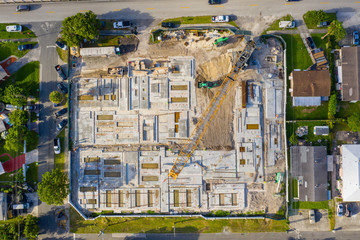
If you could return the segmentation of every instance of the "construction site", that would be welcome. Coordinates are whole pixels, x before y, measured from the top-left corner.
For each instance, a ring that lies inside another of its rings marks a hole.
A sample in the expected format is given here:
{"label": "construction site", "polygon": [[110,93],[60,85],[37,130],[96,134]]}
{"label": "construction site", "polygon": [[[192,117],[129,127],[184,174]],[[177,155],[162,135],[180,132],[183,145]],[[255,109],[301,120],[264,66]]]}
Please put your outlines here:
{"label": "construction site", "polygon": [[187,39],[168,40],[155,45],[139,46],[139,51],[116,58],[84,57],[73,81],[72,94],[72,136],[75,150],[71,160],[71,200],[78,210],[89,216],[93,212],[109,211],[121,214],[154,212],[163,214],[206,213],[220,210],[229,211],[233,214],[250,214],[256,212],[275,215],[285,204],[284,110],[283,49],[281,42],[275,38],[254,41],[233,35],[233,40],[224,46],[203,48],[196,46],[196,42],[186,45]]}

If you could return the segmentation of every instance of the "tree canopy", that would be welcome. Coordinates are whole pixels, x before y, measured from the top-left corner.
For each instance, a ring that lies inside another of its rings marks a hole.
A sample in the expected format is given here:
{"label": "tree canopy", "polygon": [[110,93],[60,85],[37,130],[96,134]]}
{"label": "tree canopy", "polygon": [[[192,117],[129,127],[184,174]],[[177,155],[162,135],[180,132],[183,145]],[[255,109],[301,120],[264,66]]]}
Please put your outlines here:
{"label": "tree canopy", "polygon": [[335,117],[337,105],[337,96],[336,94],[332,94],[330,97],[329,103],[328,106],[328,118],[330,119],[334,119]]}
{"label": "tree canopy", "polygon": [[345,37],[346,33],[346,31],[343,26],[341,21],[335,20],[333,21],[332,21],[328,28],[328,33],[322,37],[323,40],[326,36],[330,35],[334,36],[336,41],[340,41],[341,39]]}
{"label": "tree canopy", "polygon": [[22,126],[14,126],[8,130],[8,134],[5,141],[4,148],[9,151],[18,152],[22,152],[24,147],[24,140],[26,140],[26,137],[28,133],[28,129],[24,126],[20,125]]}
{"label": "tree canopy", "polygon": [[29,116],[27,111],[21,110],[16,110],[12,112],[9,115],[10,122],[14,125],[12,126],[19,126],[27,123],[28,121]]}
{"label": "tree canopy", "polygon": [[37,224],[38,220],[38,218],[30,214],[28,214],[25,218],[21,216],[19,216],[10,220],[3,222],[2,226],[0,228],[0,239],[9,240],[13,240],[22,239],[22,237],[24,237],[28,239],[35,240],[38,234],[39,228]]}
{"label": "tree canopy", "polygon": [[328,15],[322,10],[317,10],[319,11],[313,10],[309,11],[307,11],[304,15],[304,20],[309,24],[313,25],[318,24],[322,21],[324,21],[328,20]]}
{"label": "tree canopy", "polygon": [[293,145],[297,145],[299,141],[296,135],[295,134],[294,132],[289,139],[290,143]]}
{"label": "tree canopy", "polygon": [[62,205],[64,200],[67,196],[69,192],[69,190],[68,177],[62,171],[57,168],[55,168],[50,172],[46,172],[43,176],[42,180],[38,185],[38,193],[40,200],[48,204],[49,205],[53,204],[58,205]]}
{"label": "tree canopy", "polygon": [[63,97],[62,93],[61,93],[58,91],[54,91],[50,93],[49,98],[51,102],[58,104],[62,102],[63,101]]}
{"label": "tree canopy", "polygon": [[9,85],[9,86],[5,88],[3,95],[3,101],[4,101],[11,104],[12,105],[21,107],[25,105],[26,105],[27,101],[25,95],[24,97],[24,92],[22,88],[13,85]]}
{"label": "tree canopy", "polygon": [[76,15],[65,18],[62,24],[62,34],[63,38],[69,46],[78,46],[84,38],[89,41],[95,39],[99,34],[100,22],[97,18],[96,13],[89,11],[85,13],[77,13]]}
{"label": "tree canopy", "polygon": [[347,122],[349,127],[350,127],[351,131],[356,132],[360,132],[360,113],[356,112],[354,112],[351,116],[347,118]]}
{"label": "tree canopy", "polygon": [[38,218],[30,214],[28,214],[24,220],[25,225],[24,228],[24,236],[28,239],[36,239],[39,231],[39,228],[37,224],[38,220]]}

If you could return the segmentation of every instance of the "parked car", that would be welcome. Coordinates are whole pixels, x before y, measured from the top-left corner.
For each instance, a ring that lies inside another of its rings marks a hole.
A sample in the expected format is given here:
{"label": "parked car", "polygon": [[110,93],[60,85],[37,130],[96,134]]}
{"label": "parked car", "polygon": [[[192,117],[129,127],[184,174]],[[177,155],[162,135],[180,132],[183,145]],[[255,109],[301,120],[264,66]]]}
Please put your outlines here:
{"label": "parked car", "polygon": [[67,50],[67,45],[62,42],[58,41],[55,42],[56,47],[58,47],[63,50]]}
{"label": "parked car", "polygon": [[208,2],[210,5],[217,4],[221,4],[221,0],[209,0]]}
{"label": "parked car", "polygon": [[327,21],[322,21],[324,22],[320,22],[317,26],[318,27],[325,27],[329,26],[331,22]]}
{"label": "parked car", "polygon": [[355,45],[359,45],[359,35],[358,31],[354,31],[353,34],[353,44]]}
{"label": "parked car", "polygon": [[28,50],[29,49],[33,49],[33,45],[31,44],[22,44],[24,45],[19,45],[18,48],[19,51]]}
{"label": "parked car", "polygon": [[311,49],[314,49],[315,47],[315,45],[311,37],[307,37],[306,40],[306,42]]}
{"label": "parked car", "polygon": [[62,83],[58,83],[57,86],[58,89],[64,94],[66,94],[68,92],[68,88]]}
{"label": "parked car", "polygon": [[11,123],[9,118],[8,115],[4,114],[6,113],[1,113],[3,114],[0,114],[0,119],[2,119],[7,125],[12,126],[14,125]]}
{"label": "parked car", "polygon": [[175,28],[175,24],[171,22],[162,22],[161,25],[161,27],[168,28]]}
{"label": "parked car", "polygon": [[67,119],[63,119],[57,126],[57,128],[56,126],[57,131],[61,131],[67,124],[68,120],[67,122]]}
{"label": "parked car", "polygon": [[56,65],[55,68],[55,69],[57,72],[59,76],[62,80],[66,80],[67,78],[65,73],[63,69],[60,65]]}
{"label": "parked car", "polygon": [[339,216],[343,216],[343,204],[339,203],[341,204],[338,204],[337,209],[337,215]]}
{"label": "parked car", "polygon": [[215,23],[220,22],[229,22],[230,18],[229,16],[225,15],[220,15],[218,16],[212,16],[211,20],[213,20],[211,21]]}
{"label": "parked car", "polygon": [[62,103],[53,103],[53,107],[58,107],[62,105]]}
{"label": "parked car", "polygon": [[16,12],[30,11],[30,5],[18,5],[16,8]]}
{"label": "parked car", "polygon": [[27,105],[26,107],[25,105],[25,110],[32,111],[36,110],[37,108],[37,106],[35,105]]}
{"label": "parked car", "polygon": [[292,21],[279,21],[279,28],[294,28],[296,27],[296,23],[293,19]]}
{"label": "parked car", "polygon": [[6,109],[10,111],[19,110],[23,110],[23,107],[15,106],[10,104],[6,104],[5,107]]}
{"label": "parked car", "polygon": [[55,115],[57,118],[67,113],[67,108],[64,108],[55,113]]}
{"label": "parked car", "polygon": [[60,154],[61,152],[60,140],[61,139],[58,138],[54,139],[54,150],[55,154]]}
{"label": "parked car", "polygon": [[6,26],[6,31],[9,32],[21,32],[22,30],[22,26],[20,25],[8,25],[10,26]]}
{"label": "parked car", "polygon": [[310,224],[314,224],[316,220],[315,217],[315,210],[311,210],[313,209],[309,210],[309,218]]}
{"label": "parked car", "polygon": [[127,28],[131,26],[131,25],[130,21],[118,21],[113,23],[113,28],[118,29],[123,28]]}
{"label": "parked car", "polygon": [[19,210],[28,209],[30,208],[30,204],[28,203],[22,203],[20,204],[13,204],[12,207],[13,210]]}

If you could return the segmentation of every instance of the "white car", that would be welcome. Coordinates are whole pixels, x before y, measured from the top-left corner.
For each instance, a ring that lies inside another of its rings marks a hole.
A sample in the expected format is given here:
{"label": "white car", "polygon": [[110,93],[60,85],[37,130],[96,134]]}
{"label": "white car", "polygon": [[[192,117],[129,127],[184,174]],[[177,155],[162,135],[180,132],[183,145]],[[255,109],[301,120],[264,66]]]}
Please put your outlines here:
{"label": "white car", "polygon": [[310,211],[309,209],[309,218],[310,224],[314,224],[316,220],[315,219],[315,211],[311,209]]}
{"label": "white car", "polygon": [[339,217],[343,216],[343,204],[340,203],[337,207],[337,214]]}
{"label": "white car", "polygon": [[212,16],[212,20],[211,18],[212,22],[218,23],[216,22],[229,22],[230,18],[229,16],[225,15],[222,15],[218,16]]}
{"label": "white car", "polygon": [[6,31],[9,32],[21,32],[22,30],[22,26],[20,25],[8,25],[10,26],[6,26]]}
{"label": "white car", "polygon": [[128,21],[118,21],[113,23],[113,28],[117,29],[122,28],[127,28],[131,26],[131,23]]}
{"label": "white car", "polygon": [[60,140],[61,139],[58,138],[54,139],[54,150],[55,154],[60,154],[61,152]]}

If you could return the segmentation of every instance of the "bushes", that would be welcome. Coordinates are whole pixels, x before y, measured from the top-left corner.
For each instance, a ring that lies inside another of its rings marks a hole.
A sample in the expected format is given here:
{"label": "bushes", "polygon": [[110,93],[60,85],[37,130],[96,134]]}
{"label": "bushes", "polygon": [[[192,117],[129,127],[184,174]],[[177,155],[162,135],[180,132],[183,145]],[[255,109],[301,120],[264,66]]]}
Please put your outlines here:
{"label": "bushes", "polygon": [[58,104],[62,102],[63,100],[63,95],[58,91],[54,91],[50,93],[49,98],[51,102]]}
{"label": "bushes", "polygon": [[328,19],[328,15],[322,10],[317,10],[319,11],[313,10],[305,13],[303,17],[306,24],[309,25],[316,25],[322,21],[327,21]]}

